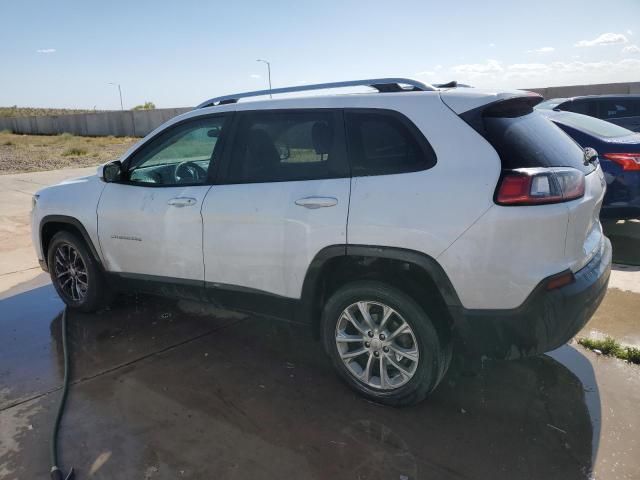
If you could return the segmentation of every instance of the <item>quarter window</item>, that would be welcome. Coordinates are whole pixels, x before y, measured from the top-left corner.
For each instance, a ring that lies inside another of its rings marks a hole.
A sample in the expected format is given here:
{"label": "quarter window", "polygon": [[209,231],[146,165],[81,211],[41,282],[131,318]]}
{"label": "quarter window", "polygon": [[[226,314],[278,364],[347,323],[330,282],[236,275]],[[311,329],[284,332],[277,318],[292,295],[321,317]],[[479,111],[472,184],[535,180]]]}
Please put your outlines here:
{"label": "quarter window", "polygon": [[314,111],[261,111],[240,113],[237,131],[231,152],[231,162],[228,182],[233,183],[250,183],[304,180],[344,177],[349,175],[344,152],[344,137],[338,127],[340,117],[337,112],[326,110]]}
{"label": "quarter window", "polygon": [[380,175],[402,173],[422,170],[434,166],[436,159],[433,150],[426,140],[414,125],[407,119],[399,114],[383,111],[367,112],[348,111],[346,115],[347,134],[349,155],[354,176]]}
{"label": "quarter window", "polygon": [[133,183],[161,186],[192,184],[206,184],[209,170],[216,160],[216,147],[224,126],[225,118],[218,116],[205,118],[187,122],[169,130],[152,140],[140,150],[131,158],[128,175],[128,180]]}

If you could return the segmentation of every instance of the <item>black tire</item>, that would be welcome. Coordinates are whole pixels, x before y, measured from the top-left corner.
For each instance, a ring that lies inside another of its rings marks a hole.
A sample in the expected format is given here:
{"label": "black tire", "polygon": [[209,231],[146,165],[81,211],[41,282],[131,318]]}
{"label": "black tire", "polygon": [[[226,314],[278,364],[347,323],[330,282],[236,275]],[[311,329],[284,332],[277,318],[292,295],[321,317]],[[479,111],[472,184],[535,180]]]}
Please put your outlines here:
{"label": "black tire", "polygon": [[[359,281],[344,285],[330,297],[324,308],[322,316],[322,334],[324,347],[340,376],[354,389],[367,398],[378,403],[394,406],[402,406],[418,403],[434,390],[445,374],[450,362],[451,354],[450,342],[441,340],[428,314],[408,295],[398,289],[378,281]],[[419,359],[412,377],[404,384],[394,389],[385,390],[371,386],[357,378],[346,366],[341,357],[336,342],[336,329],[343,311],[348,307],[359,301],[378,302],[394,309],[410,327],[414,334],[419,354]]]}
{"label": "black tire", "polygon": [[[55,234],[49,244],[47,255],[47,262],[52,282],[58,294],[69,308],[84,312],[92,312],[104,307],[110,303],[112,296],[101,268],[96,260],[87,247],[84,241],[72,233],[66,231],[62,231]],[[70,275],[59,276],[64,269],[59,261],[57,264],[56,253],[64,258],[65,252],[76,252],[77,256],[71,257],[76,259],[73,279]],[[75,282],[76,290],[69,291],[70,286]],[[86,288],[82,287],[80,282],[86,282]],[[87,274],[79,274],[82,269]]]}

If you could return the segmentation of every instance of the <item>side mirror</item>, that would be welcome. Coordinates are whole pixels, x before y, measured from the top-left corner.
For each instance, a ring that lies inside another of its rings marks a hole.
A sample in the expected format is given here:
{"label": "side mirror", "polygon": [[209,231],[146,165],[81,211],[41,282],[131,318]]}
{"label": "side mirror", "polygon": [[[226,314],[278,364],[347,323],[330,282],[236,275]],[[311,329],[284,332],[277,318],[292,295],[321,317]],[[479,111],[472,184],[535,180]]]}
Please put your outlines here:
{"label": "side mirror", "polygon": [[108,183],[116,182],[122,179],[122,165],[120,161],[114,161],[99,167],[99,177],[104,181]]}
{"label": "side mirror", "polygon": [[590,163],[595,163],[598,159],[598,153],[595,149],[590,147],[586,147],[585,149],[584,147],[584,165],[588,165]]}

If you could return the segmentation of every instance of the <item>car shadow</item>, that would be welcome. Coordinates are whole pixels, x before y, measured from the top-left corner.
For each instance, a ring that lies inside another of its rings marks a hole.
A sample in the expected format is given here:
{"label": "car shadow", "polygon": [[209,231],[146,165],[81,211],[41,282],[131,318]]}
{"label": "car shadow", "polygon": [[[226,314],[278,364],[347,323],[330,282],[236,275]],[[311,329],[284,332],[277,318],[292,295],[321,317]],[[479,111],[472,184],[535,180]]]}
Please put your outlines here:
{"label": "car shadow", "polygon": [[[591,364],[577,351],[567,346],[549,355],[508,362],[485,362],[478,374],[469,377],[455,363],[439,387],[427,400],[413,407],[389,408],[362,399],[337,378],[319,344],[304,326],[257,317],[243,317],[192,302],[174,302],[154,297],[132,296],[121,300],[113,308],[94,315],[69,313],[68,322],[74,381],[62,430],[63,458],[94,478],[141,478],[156,471],[161,478],[413,478],[589,478],[598,449],[600,426],[600,399]],[[14,392],[23,392],[8,402],[41,395],[21,385],[33,386],[33,379],[22,377],[33,373],[48,378],[36,385],[42,390],[60,385],[63,364],[60,333],[59,303],[42,304],[52,294],[50,285],[20,294],[18,324],[3,314],[0,331],[13,331],[17,347],[1,354],[9,375],[0,378]],[[46,473],[47,435],[33,436],[24,428],[11,439],[21,447],[0,460],[33,476]],[[40,405],[29,421],[41,428],[51,423],[57,395],[50,394],[32,401]],[[20,344],[28,353],[21,356]]]}
{"label": "car shadow", "polygon": [[613,261],[615,264],[636,266],[640,266],[640,220],[617,221],[619,222],[609,221],[603,222],[603,230],[606,236],[611,240],[613,249]]}

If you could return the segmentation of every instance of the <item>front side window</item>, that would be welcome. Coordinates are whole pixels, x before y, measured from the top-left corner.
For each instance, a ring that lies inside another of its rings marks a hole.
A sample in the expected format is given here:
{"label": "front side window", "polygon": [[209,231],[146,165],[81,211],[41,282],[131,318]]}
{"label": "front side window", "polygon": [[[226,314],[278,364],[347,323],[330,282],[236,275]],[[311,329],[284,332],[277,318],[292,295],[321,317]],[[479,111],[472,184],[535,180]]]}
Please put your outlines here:
{"label": "front side window", "polygon": [[348,111],[346,115],[347,134],[349,155],[354,176],[383,175],[410,172],[426,169],[434,165],[436,160],[435,155],[431,147],[416,127],[405,118],[391,112],[383,111]]}
{"label": "front side window", "polygon": [[206,183],[209,171],[216,159],[216,146],[221,135],[225,121],[225,117],[217,116],[190,121],[173,128],[153,139],[134,154],[129,163],[128,181],[134,183],[145,184],[157,186],[178,185],[194,185]]}
{"label": "front side window", "polygon": [[348,176],[349,172],[344,153],[344,142],[339,123],[339,115],[336,111],[322,110],[313,111],[260,111],[239,113],[238,125],[231,151],[229,183],[251,183],[307,180],[344,177]]}

